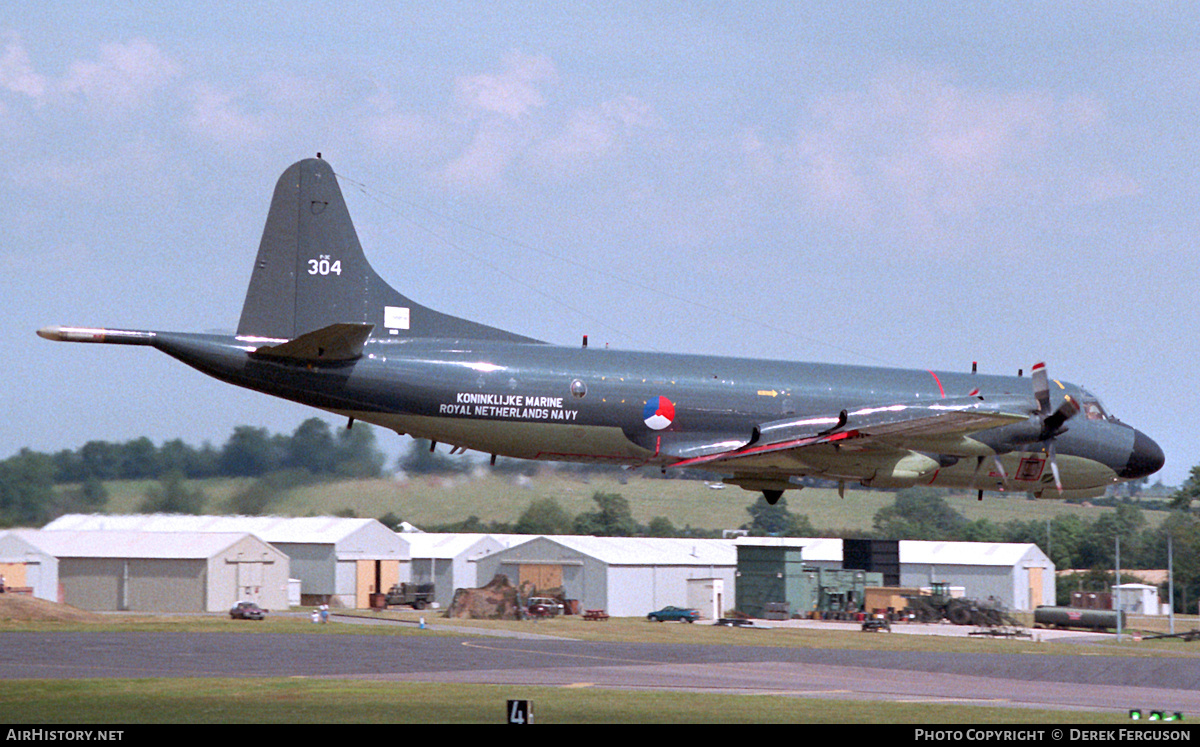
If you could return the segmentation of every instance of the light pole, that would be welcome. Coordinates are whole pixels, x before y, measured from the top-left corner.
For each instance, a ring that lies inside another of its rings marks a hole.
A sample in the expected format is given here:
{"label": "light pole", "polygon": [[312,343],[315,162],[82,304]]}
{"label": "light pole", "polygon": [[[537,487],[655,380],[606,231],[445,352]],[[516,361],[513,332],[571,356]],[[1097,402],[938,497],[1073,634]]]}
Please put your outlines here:
{"label": "light pole", "polygon": [[1120,540],[1118,535],[1115,539],[1116,584],[1114,588],[1114,603],[1117,613],[1117,640],[1119,644],[1123,639],[1122,622],[1121,597],[1120,588],[1121,584],[1120,567]]}
{"label": "light pole", "polygon": [[1168,532],[1167,540],[1168,560],[1168,587],[1169,609],[1169,633],[1173,635],[1175,631],[1174,604],[1173,556],[1173,550],[1172,535]]}

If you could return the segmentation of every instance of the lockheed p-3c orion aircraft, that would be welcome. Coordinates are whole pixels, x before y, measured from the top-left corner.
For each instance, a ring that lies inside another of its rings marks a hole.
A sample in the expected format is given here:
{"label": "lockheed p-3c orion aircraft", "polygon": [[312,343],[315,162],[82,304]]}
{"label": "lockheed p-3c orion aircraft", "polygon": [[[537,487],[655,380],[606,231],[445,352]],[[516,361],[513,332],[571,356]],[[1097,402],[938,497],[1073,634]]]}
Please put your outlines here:
{"label": "lockheed p-3c orion aircraft", "polygon": [[721,475],[726,483],[761,492],[771,504],[805,477],[891,489],[919,485],[976,490],[1023,491],[1046,497],[1095,496],[1112,484],[1148,476],[1164,466],[1164,453],[1150,437],[1114,418],[1088,389],[1052,378],[1040,362],[1024,377],[625,351],[555,345],[435,311],[404,296],[379,277],[365,258],[332,168],[318,157],[293,164],[281,176],[275,189],[236,336],[51,326],[37,332],[50,340],[150,346],[223,381],[439,443],[505,457],[696,469]]}

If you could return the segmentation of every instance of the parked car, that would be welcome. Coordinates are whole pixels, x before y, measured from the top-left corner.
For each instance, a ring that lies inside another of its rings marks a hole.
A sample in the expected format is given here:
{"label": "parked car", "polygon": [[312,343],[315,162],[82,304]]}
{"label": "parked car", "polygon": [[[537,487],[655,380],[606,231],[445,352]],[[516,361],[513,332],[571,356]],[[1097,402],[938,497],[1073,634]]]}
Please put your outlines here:
{"label": "parked car", "polygon": [[240,601],[230,611],[231,619],[263,620],[266,611],[253,602],[247,601]]}
{"label": "parked car", "polygon": [[564,605],[557,599],[546,597],[531,597],[528,601],[527,609],[530,615],[541,617],[561,615],[564,613]]}
{"label": "parked car", "polygon": [[694,609],[680,608],[672,606],[668,606],[664,608],[647,614],[647,619],[654,622],[677,621],[692,623],[696,621],[700,616],[699,611]]}

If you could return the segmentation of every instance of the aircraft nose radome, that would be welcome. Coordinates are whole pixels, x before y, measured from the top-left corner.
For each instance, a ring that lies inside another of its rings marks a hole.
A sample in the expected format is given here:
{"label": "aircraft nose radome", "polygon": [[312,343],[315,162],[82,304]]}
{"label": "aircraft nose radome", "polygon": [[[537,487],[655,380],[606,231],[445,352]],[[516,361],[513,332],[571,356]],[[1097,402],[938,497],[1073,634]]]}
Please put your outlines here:
{"label": "aircraft nose radome", "polygon": [[1128,462],[1119,474],[1121,478],[1134,479],[1145,477],[1156,472],[1164,466],[1165,458],[1163,451],[1157,443],[1140,431],[1135,429],[1134,434],[1134,442]]}

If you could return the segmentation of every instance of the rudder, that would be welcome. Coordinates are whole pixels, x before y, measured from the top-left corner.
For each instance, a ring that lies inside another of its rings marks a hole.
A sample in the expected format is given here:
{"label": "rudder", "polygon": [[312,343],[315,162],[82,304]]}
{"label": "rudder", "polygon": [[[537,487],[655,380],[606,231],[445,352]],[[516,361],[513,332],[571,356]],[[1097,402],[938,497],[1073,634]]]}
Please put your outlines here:
{"label": "rudder", "polygon": [[428,337],[532,342],[536,340],[434,311],[408,299],[379,277],[365,257],[332,168],[319,158],[301,160],[285,170],[276,185],[238,328],[238,335],[289,340],[335,324],[373,324],[373,338]]}

